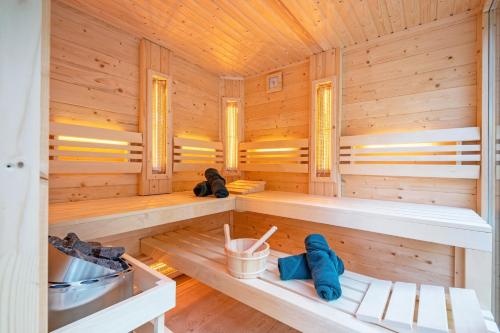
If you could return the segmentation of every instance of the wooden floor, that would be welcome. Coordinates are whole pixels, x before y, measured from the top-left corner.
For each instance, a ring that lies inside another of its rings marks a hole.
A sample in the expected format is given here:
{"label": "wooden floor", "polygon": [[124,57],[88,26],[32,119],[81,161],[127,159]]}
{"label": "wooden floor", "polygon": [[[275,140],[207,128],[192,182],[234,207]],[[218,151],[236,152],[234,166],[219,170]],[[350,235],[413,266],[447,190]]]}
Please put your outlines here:
{"label": "wooden floor", "polygon": [[165,322],[167,327],[174,332],[179,333],[187,332],[220,333],[257,332],[261,333],[268,332],[278,333],[285,332],[299,332],[259,312],[250,307],[243,304],[195,280],[184,275],[176,278],[177,286],[177,304],[175,308],[166,314]]}

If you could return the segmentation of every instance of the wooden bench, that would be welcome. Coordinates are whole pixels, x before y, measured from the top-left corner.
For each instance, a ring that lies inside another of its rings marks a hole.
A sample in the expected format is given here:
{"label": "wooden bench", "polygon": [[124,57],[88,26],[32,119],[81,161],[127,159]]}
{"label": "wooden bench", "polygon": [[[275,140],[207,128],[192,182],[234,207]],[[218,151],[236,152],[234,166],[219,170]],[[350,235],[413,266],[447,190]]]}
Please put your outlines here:
{"label": "wooden bench", "polygon": [[423,285],[419,288],[414,284],[379,280],[366,276],[347,271],[341,277],[343,296],[339,299],[328,303],[318,298],[311,280],[280,281],[276,259],[287,254],[271,251],[267,269],[260,278],[244,280],[234,278],[226,272],[222,233],[198,233],[187,230],[179,230],[141,240],[141,249],[145,254],[174,267],[188,275],[292,327],[304,332],[410,332],[414,331],[423,332],[499,332],[490,312],[481,310],[473,290],[450,288],[447,295],[443,287]]}
{"label": "wooden bench", "polygon": [[338,198],[298,193],[266,191],[237,197],[236,204],[236,210],[242,212],[246,211],[295,219],[373,232],[448,245],[464,248],[491,252],[492,246],[492,233],[491,226],[484,221],[480,216],[470,209],[432,205],[386,201],[350,198]]}
{"label": "wooden bench", "polygon": [[198,198],[191,192],[178,192],[170,194],[149,196],[138,196],[63,203],[54,203],[49,206],[49,235],[63,237],[69,232],[76,232],[80,238],[87,240],[110,236],[185,220],[234,210],[235,204],[235,197],[231,195],[227,198],[219,199],[212,197]]}
{"label": "wooden bench", "polygon": [[212,197],[198,198],[190,192],[178,192],[170,194],[153,196],[141,196],[52,204],[49,208],[49,230],[51,235],[64,236],[68,231],[77,232],[82,239],[93,239],[218,213],[236,210],[272,215],[361,230],[483,251],[491,252],[492,244],[492,228],[478,215],[470,209],[430,205],[348,198],[337,198],[298,193],[265,191],[246,195],[231,196],[224,199],[217,199]]}

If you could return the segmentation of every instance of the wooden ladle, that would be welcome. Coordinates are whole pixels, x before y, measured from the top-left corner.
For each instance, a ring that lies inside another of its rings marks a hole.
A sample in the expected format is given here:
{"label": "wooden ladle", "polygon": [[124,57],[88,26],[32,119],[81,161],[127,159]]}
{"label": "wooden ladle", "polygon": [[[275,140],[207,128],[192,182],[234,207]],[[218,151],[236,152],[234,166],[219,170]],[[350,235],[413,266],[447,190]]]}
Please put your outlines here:
{"label": "wooden ladle", "polygon": [[230,232],[230,228],[228,224],[224,224],[224,230],[225,242],[225,246],[228,248],[230,248],[231,241]]}
{"label": "wooden ladle", "polygon": [[242,253],[249,254],[251,254],[257,250],[262,244],[276,232],[278,228],[275,226],[273,226],[258,240],[249,248]]}

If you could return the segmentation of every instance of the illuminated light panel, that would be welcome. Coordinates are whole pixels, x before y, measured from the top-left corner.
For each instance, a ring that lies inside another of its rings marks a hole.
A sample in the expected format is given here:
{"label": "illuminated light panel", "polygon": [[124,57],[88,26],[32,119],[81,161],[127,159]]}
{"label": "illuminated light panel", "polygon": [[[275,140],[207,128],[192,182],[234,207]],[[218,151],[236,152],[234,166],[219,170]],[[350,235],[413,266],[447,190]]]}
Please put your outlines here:
{"label": "illuminated light panel", "polygon": [[162,174],[166,172],[167,162],[167,118],[168,108],[167,110],[168,83],[167,79],[153,75],[152,89],[151,132],[151,150],[152,154],[151,159],[153,173]]}
{"label": "illuminated light panel", "polygon": [[297,151],[300,149],[296,148],[259,148],[257,149],[252,149],[248,150],[249,153],[256,152],[280,152]]}
{"label": "illuminated light panel", "polygon": [[160,270],[168,267],[169,266],[164,263],[163,263],[160,262],[156,263],[149,265],[150,268],[154,270]]}
{"label": "illuminated light panel", "polygon": [[225,162],[227,170],[237,170],[238,162],[238,117],[239,107],[237,101],[227,101],[226,106],[226,138],[225,143],[226,147],[226,160]]}
{"label": "illuminated light panel", "polygon": [[[127,154],[128,150],[108,148],[80,147],[72,147],[70,142],[82,142],[91,144],[94,143],[103,144],[107,144],[119,146],[125,146],[129,143],[124,141],[109,140],[89,138],[66,136],[57,136],[57,140],[68,142],[67,146],[58,145],[56,149],[59,151],[86,152],[104,153]],[[92,157],[74,156],[58,156],[58,160],[75,161],[97,161],[120,162],[127,162],[127,158],[118,158],[100,157],[97,155]]]}
{"label": "illuminated light panel", "polygon": [[389,144],[369,145],[355,146],[355,148],[365,148],[369,149],[382,148],[393,148],[420,147],[425,147],[439,145],[435,143],[407,143],[405,144]]}
{"label": "illuminated light panel", "polygon": [[185,146],[181,146],[180,148],[184,150],[200,151],[209,152],[216,152],[216,149],[212,148],[197,147]]}
{"label": "illuminated light panel", "polygon": [[318,177],[329,177],[331,173],[332,169],[331,153],[332,149],[332,104],[333,82],[327,82],[318,85],[316,88],[316,101],[315,120],[316,124],[315,129],[315,153],[316,175]]}
{"label": "illuminated light panel", "polygon": [[122,141],[108,140],[89,138],[78,137],[68,136],[58,136],[57,139],[62,141],[75,142],[96,143],[106,144],[117,145],[128,145],[128,142]]}

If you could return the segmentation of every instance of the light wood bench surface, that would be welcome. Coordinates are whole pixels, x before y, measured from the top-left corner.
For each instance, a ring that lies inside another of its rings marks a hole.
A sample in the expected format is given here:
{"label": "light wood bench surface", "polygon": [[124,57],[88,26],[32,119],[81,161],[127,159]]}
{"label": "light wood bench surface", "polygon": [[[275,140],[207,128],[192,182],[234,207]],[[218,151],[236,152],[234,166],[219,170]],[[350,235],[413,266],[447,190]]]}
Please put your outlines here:
{"label": "light wood bench surface", "polygon": [[160,225],[199,217],[234,210],[235,204],[235,197],[231,195],[227,198],[219,199],[212,197],[197,198],[192,192],[177,192],[172,194],[92,200],[64,203],[57,203],[49,205],[49,234],[61,237],[70,232],[75,232],[83,239],[94,239]]}
{"label": "light wood bench surface", "polygon": [[441,206],[349,198],[337,198],[297,193],[264,191],[245,195],[232,195],[221,200],[213,197],[197,198],[190,192],[179,192],[163,195],[120,198],[52,204],[49,208],[49,228],[52,235],[63,236],[69,231],[75,232],[84,239],[93,239],[208,215],[235,210],[266,214],[367,231],[471,249],[491,251],[492,245],[492,228],[474,212],[468,209]]}
{"label": "light wood bench surface", "polygon": [[338,198],[298,193],[266,191],[238,197],[236,201],[236,210],[253,212],[338,226],[402,237],[477,250],[492,251],[492,235],[491,226],[484,221],[480,216],[470,209],[431,205],[351,198]]}
{"label": "light wood bench surface", "polygon": [[342,297],[336,301],[326,302],[318,297],[311,280],[280,281],[277,265],[277,259],[288,254],[271,250],[267,269],[260,278],[244,280],[234,278],[227,273],[223,247],[224,241],[221,233],[199,233],[187,230],[178,230],[141,240],[141,249],[145,254],[174,267],[188,275],[292,327],[304,332],[413,332],[453,332],[496,333],[498,329],[492,320],[491,313],[481,311],[474,291],[465,289],[451,288],[446,295],[444,287],[425,285],[419,287],[411,283],[384,281],[347,271],[340,278],[343,291]]}

